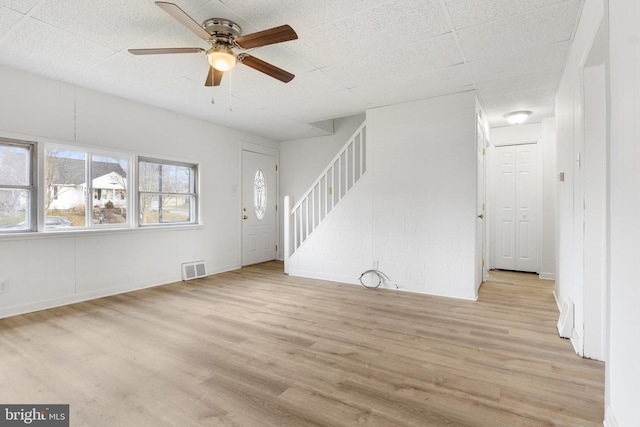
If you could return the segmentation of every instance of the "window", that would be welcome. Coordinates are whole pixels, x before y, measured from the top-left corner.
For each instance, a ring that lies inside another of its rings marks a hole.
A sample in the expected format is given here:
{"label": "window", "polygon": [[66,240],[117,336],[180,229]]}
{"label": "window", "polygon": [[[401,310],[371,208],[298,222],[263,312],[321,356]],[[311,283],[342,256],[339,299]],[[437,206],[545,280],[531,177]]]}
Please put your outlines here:
{"label": "window", "polygon": [[197,222],[196,210],[197,206],[196,180],[197,166],[192,164],[145,158],[140,158],[138,162],[138,197],[140,225],[181,224],[192,224]]}
{"label": "window", "polygon": [[0,233],[22,231],[32,231],[36,229],[36,221],[35,217],[37,199],[35,187],[37,165],[36,148],[35,143],[0,139]]}
{"label": "window", "polygon": [[[113,154],[98,154],[72,148],[50,146],[45,150],[45,226],[46,230],[77,227],[99,227],[128,225],[127,216],[128,161],[127,157]],[[93,197],[86,197],[92,193]]]}
{"label": "window", "polygon": [[262,220],[265,216],[267,205],[267,193],[266,182],[264,174],[262,170],[258,169],[255,175],[254,180],[254,207],[256,214],[257,220]]}

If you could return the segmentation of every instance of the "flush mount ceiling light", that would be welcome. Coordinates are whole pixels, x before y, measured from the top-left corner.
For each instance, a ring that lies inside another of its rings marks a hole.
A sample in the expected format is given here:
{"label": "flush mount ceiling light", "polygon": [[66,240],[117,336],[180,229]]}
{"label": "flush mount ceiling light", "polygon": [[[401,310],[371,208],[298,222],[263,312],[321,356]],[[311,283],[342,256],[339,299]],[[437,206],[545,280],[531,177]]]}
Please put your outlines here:
{"label": "flush mount ceiling light", "polygon": [[207,57],[208,61],[212,67],[220,71],[227,71],[231,69],[235,66],[236,62],[236,57],[231,50],[232,49],[222,46],[218,46],[211,49],[207,52]]}
{"label": "flush mount ceiling light", "polygon": [[512,112],[504,115],[504,116],[510,124],[517,125],[515,124],[520,124],[525,121],[532,112],[530,111],[515,111],[517,112]]}

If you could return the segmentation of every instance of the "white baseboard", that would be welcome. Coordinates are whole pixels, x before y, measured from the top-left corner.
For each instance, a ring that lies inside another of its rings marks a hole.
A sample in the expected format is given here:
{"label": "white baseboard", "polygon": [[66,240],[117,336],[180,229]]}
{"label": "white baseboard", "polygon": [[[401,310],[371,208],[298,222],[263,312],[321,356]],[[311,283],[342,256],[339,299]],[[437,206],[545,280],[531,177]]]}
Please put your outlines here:
{"label": "white baseboard", "polygon": [[542,272],[539,274],[539,278],[545,280],[556,280],[556,276],[555,273],[548,273]]}
{"label": "white baseboard", "polygon": [[618,427],[619,425],[613,413],[611,406],[608,406],[605,410],[605,418],[603,423],[604,427]]}
{"label": "white baseboard", "polygon": [[[432,287],[427,290],[413,289],[406,288],[402,283],[397,283],[393,280],[392,284],[387,284],[386,286],[381,286],[380,288],[390,289],[399,291],[416,293],[435,296],[468,300],[473,301],[477,300],[477,295],[473,292],[466,294],[461,292],[457,293],[452,293],[450,289],[444,288],[436,288]],[[323,280],[347,284],[353,284],[360,285],[357,275],[351,276],[337,275],[291,268],[288,273],[288,274],[292,276]],[[394,284],[398,286],[397,290],[393,284]]]}
{"label": "white baseboard", "polygon": [[[141,289],[165,285],[182,281],[182,279],[179,275],[165,278],[161,280],[151,280],[132,283],[122,286],[95,290],[62,296],[44,300],[4,307],[0,307],[0,319],[33,312],[77,303],[135,291]],[[211,275],[234,270],[240,269],[241,265],[229,265],[219,267],[209,271],[207,275]]]}
{"label": "white baseboard", "polygon": [[583,357],[584,355],[583,351],[584,347],[582,338],[576,329],[574,328],[572,332],[572,335],[570,339],[571,342],[575,352],[580,356]]}
{"label": "white baseboard", "polygon": [[329,274],[296,269],[292,267],[289,271],[289,275],[297,277],[301,277],[342,283],[351,284],[359,284],[357,280],[352,277],[345,276],[343,275]]}
{"label": "white baseboard", "polygon": [[559,313],[561,310],[561,305],[558,298],[557,292],[554,289],[553,294]]}

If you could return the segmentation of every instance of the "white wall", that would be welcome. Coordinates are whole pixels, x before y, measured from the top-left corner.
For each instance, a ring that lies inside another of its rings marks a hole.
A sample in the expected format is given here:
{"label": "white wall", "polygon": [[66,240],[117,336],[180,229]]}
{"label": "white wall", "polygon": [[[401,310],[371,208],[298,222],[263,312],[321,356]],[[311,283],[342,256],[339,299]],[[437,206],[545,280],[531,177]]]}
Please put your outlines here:
{"label": "white wall", "polygon": [[557,173],[564,173],[564,182],[558,182],[558,253],[556,295],[561,304],[567,298],[574,303],[574,328],[572,342],[577,352],[581,353],[583,348],[584,304],[584,290],[583,286],[584,270],[583,232],[584,214],[583,207],[585,190],[584,185],[584,170],[582,163],[576,160],[584,158],[585,131],[583,89],[583,69],[603,19],[605,8],[603,0],[595,0],[585,3],[579,24],[556,97],[557,151]]}
{"label": "white wall", "polygon": [[378,269],[386,274],[403,290],[470,299],[477,298],[474,281],[476,205],[476,99],[473,92],[460,94],[374,109],[367,111],[367,173],[347,197],[291,259],[291,273],[356,283],[360,274],[378,262]]}
{"label": "white wall", "polygon": [[180,266],[182,262],[206,260],[209,273],[240,268],[240,143],[249,142],[277,148],[277,143],[262,138],[147,106],[0,66],[0,136],[86,146],[153,156],[193,161],[200,164],[201,202],[202,225],[197,227],[76,233],[0,236],[0,279],[9,281],[9,293],[0,294],[0,317],[110,294],[181,280]]}
{"label": "white wall", "polygon": [[607,357],[607,382],[606,386],[607,420],[608,427],[637,425],[640,418],[640,388],[640,365],[637,358],[640,353],[640,341],[637,328],[640,323],[640,290],[638,268],[640,257],[640,223],[637,216],[640,211],[640,170],[638,166],[640,155],[640,33],[640,3],[636,0],[618,0],[610,2],[609,10],[610,26],[610,247],[610,294],[609,353]]}
{"label": "white wall", "polygon": [[557,239],[557,191],[558,179],[556,171],[556,125],[555,118],[546,118],[542,120],[542,135],[541,139],[542,159],[543,163],[542,168],[542,184],[543,188],[542,207],[542,235],[540,265],[540,278],[554,280],[556,279]]}

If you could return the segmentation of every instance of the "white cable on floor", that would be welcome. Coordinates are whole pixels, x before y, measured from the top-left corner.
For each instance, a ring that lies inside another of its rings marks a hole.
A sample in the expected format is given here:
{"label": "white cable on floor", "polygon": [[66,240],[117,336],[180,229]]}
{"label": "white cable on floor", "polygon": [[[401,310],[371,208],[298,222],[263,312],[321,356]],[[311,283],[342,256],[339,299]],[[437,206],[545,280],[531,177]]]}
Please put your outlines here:
{"label": "white cable on floor", "polygon": [[[359,279],[360,284],[365,288],[368,289],[375,289],[379,287],[383,282],[391,282],[391,280],[387,275],[380,271],[376,269],[372,269],[366,271],[362,273]],[[362,279],[365,275],[370,273],[374,274],[378,276],[378,281],[377,285],[373,286],[368,286],[363,283]],[[399,289],[397,284],[395,284],[396,289]]]}

